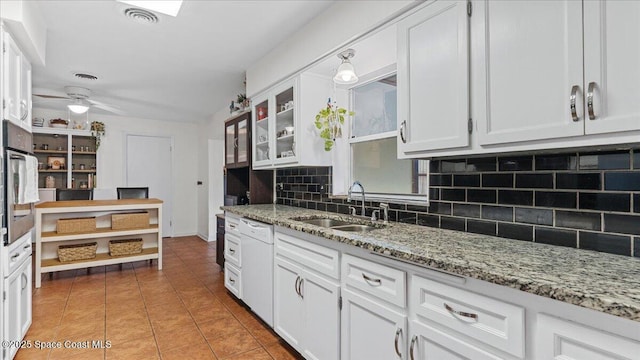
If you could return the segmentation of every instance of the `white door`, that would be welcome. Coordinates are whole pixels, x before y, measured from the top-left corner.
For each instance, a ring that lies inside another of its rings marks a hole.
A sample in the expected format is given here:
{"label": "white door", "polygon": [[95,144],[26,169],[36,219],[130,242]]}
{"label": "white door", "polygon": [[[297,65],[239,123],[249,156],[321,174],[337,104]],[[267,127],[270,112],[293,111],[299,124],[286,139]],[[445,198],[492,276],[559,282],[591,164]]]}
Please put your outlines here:
{"label": "white door", "polygon": [[163,220],[162,218],[163,237],[173,237],[172,218],[172,139],[168,137],[136,135],[127,135],[126,139],[126,186],[131,187],[149,187],[149,198],[157,198],[163,201]]}
{"label": "white door", "polygon": [[499,360],[500,358],[477,348],[463,341],[459,335],[455,335],[449,334],[426,325],[414,320],[410,322],[410,329],[411,339],[409,345],[409,358],[423,360]]}
{"label": "white door", "polygon": [[[498,1],[474,2],[471,28],[473,65],[472,92],[474,116],[478,126],[479,145],[501,144],[524,141],[584,135],[583,92],[582,2],[571,0],[558,1]],[[571,94],[575,94],[575,112],[571,107]]]}
{"label": "white door", "polygon": [[356,294],[349,290],[342,290],[343,304],[341,326],[342,360],[377,359],[407,359],[405,352],[407,335],[406,316],[397,312],[386,306]]}
{"label": "white door", "polygon": [[[4,280],[4,286],[6,293],[6,298],[3,303],[4,333],[4,337],[3,341],[18,341],[22,340],[22,326],[20,305],[22,293],[22,289],[25,282],[24,275],[21,271],[17,270],[9,277]],[[7,350],[8,354],[7,359],[12,359],[14,355],[17,351],[17,347],[12,346]],[[26,285],[30,288],[30,283]]]}
{"label": "white door", "polygon": [[410,157],[412,152],[463,147],[469,144],[468,124],[469,104],[469,22],[466,1],[437,1],[398,23],[398,126],[399,132],[398,149],[399,157]]}
{"label": "white door", "polygon": [[[587,134],[592,134],[640,129],[640,69],[640,1],[584,1],[584,55],[585,72],[584,89],[586,89],[587,111],[585,130]],[[589,106],[590,99],[593,105]]]}
{"label": "white door", "polygon": [[274,330],[289,344],[301,353],[304,330],[304,305],[302,296],[299,295],[302,270],[299,266],[284,260],[276,256],[274,262]]}
{"label": "white door", "polygon": [[304,349],[303,355],[309,360],[316,359],[321,360],[338,359],[340,356],[340,331],[339,284],[309,272],[305,270],[303,279],[300,287],[300,291],[303,295],[305,313],[304,322],[305,322]]}
{"label": "white door", "polygon": [[20,86],[21,80],[20,76],[21,58],[21,51],[11,36],[6,32],[4,32],[3,41],[3,53],[4,67],[3,71],[4,101],[4,118],[12,122],[17,125],[22,126],[20,99]]}

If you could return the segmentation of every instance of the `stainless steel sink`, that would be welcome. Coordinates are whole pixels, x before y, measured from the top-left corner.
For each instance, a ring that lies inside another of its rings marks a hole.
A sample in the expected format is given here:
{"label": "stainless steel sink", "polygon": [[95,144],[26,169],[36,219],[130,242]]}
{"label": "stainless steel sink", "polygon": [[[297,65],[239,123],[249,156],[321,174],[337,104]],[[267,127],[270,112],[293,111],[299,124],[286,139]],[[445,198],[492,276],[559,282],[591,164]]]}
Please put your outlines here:
{"label": "stainless steel sink", "polygon": [[330,227],[335,230],[337,230],[349,232],[363,232],[370,231],[376,229],[376,227],[368,225],[354,224],[350,224],[348,225],[334,226]]}
{"label": "stainless steel sink", "polygon": [[324,227],[329,227],[340,226],[349,225],[352,223],[336,219],[326,218],[317,218],[313,219],[305,219],[297,220],[308,224]]}

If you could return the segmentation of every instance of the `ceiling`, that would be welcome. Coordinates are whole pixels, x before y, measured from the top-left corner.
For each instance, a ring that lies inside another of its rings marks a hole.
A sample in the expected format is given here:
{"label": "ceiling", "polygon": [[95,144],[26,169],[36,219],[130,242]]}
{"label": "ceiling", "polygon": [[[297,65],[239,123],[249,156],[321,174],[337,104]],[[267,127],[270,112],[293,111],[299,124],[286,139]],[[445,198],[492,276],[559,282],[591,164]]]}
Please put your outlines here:
{"label": "ceiling", "polygon": [[[333,0],[300,1],[223,1],[185,0],[176,18],[157,13],[159,20],[156,24],[142,23],[123,16],[124,9],[131,7],[113,0],[89,1],[66,1],[38,1],[47,26],[46,65],[33,67],[33,80],[34,94],[64,95],[64,86],[82,86],[92,90],[91,99],[119,108],[126,116],[140,118],[176,121],[198,122],[210,119],[212,115],[230,104],[238,93],[244,92],[244,71],[273,48],[331,5]],[[66,101],[46,101],[34,96],[34,107],[65,110]],[[74,75],[75,71],[98,76],[97,80],[78,79]],[[110,114],[93,107],[89,113]]]}

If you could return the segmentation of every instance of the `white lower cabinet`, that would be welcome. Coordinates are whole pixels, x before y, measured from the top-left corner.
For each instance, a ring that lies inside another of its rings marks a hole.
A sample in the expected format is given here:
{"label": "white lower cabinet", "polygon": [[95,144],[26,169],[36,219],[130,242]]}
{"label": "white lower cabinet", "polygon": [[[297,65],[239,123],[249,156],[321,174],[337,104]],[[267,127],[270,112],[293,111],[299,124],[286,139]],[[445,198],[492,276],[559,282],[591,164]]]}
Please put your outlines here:
{"label": "white lower cabinet", "polygon": [[[315,249],[321,248],[337,261],[338,251],[324,248],[276,231],[276,254],[274,262],[274,330],[286,341],[307,359],[339,359],[340,353],[340,285],[336,279],[326,274],[319,273],[317,268],[310,268],[294,260],[304,258],[312,261],[314,255],[318,256],[320,252],[311,252],[305,245]],[[284,252],[292,257],[283,256],[283,245],[289,249],[289,245],[294,244],[299,248],[299,252]]]}
{"label": "white lower cabinet", "polygon": [[542,359],[567,360],[631,360],[640,358],[640,342],[625,338],[577,323],[544,314],[537,314],[536,357]]}
{"label": "white lower cabinet", "polygon": [[[6,293],[6,298],[3,305],[4,329],[4,336],[3,341],[18,342],[22,340],[30,326],[32,321],[32,310],[31,306],[32,288],[32,272],[31,261],[25,261],[24,264],[11,275],[4,279],[4,290]],[[13,359],[18,349],[16,346],[6,346],[4,352],[6,348],[5,359]]]}
{"label": "white lower cabinet", "polygon": [[410,322],[409,328],[411,336],[409,347],[409,359],[430,360],[499,360],[503,358],[491,354],[463,341],[457,336],[437,329],[414,320]]}
{"label": "white lower cabinet", "polygon": [[343,360],[376,359],[400,359],[407,358],[405,353],[407,337],[407,316],[403,313],[396,310],[392,307],[381,302],[373,300],[369,297],[359,295],[345,288],[342,293],[342,300],[343,304],[341,329],[342,347],[341,355]]}

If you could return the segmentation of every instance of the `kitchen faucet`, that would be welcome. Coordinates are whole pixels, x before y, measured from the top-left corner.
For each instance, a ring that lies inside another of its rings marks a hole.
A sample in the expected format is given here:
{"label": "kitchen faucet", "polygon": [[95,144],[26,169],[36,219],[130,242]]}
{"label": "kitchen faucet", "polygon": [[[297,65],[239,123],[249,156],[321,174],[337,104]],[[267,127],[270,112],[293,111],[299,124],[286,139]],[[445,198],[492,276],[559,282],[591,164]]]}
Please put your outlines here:
{"label": "kitchen faucet", "polygon": [[352,190],[355,185],[357,185],[360,187],[362,196],[361,212],[361,216],[366,216],[365,213],[365,191],[363,185],[357,180],[353,182],[353,183],[349,188],[348,193],[347,202],[351,202],[351,198]]}

